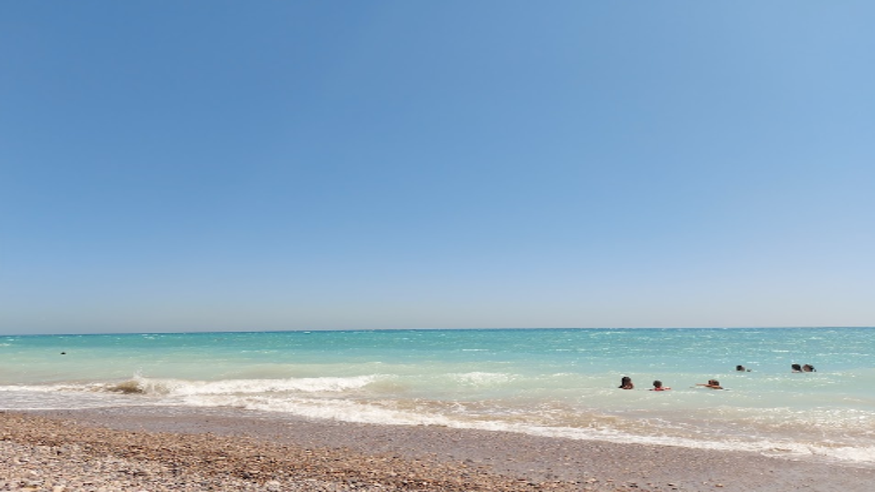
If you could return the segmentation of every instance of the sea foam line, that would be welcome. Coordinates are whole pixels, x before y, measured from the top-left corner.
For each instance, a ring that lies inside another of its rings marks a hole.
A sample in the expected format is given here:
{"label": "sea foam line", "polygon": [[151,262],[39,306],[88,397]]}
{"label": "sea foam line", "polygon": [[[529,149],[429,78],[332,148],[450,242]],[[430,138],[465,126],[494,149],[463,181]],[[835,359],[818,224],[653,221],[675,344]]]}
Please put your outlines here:
{"label": "sea foam line", "polygon": [[554,427],[498,420],[462,419],[446,414],[417,410],[412,411],[391,408],[393,402],[364,402],[341,399],[317,399],[299,398],[281,399],[259,396],[229,396],[217,399],[210,395],[200,395],[186,400],[188,404],[195,406],[227,406],[252,410],[291,414],[307,418],[379,425],[424,425],[463,429],[468,429],[518,433],[542,437],[597,441],[631,444],[670,446],[723,451],[743,451],[756,453],[766,456],[788,459],[810,459],[869,466],[875,466],[875,446],[848,446],[809,442],[797,442],[782,440],[728,438],[724,440],[700,439],[678,436],[632,434],[613,427]]}

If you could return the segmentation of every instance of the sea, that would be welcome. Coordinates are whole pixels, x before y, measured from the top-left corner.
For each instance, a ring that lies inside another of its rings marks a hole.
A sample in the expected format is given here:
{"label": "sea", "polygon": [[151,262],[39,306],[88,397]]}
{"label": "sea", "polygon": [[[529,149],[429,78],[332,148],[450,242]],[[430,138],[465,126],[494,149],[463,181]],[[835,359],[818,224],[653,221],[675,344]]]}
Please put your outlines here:
{"label": "sea", "polygon": [[[26,336],[0,336],[0,411],[160,407],[171,413],[174,408],[206,407],[216,411],[245,409],[267,415],[387,425],[429,425],[514,432],[539,436],[755,452],[761,455],[875,468],[875,328],[767,328],[685,329],[526,329],[321,331],[109,334]],[[792,372],[791,364],[812,364],[815,372]],[[634,390],[618,389],[623,376],[633,378]],[[723,391],[697,385],[717,378]],[[671,390],[650,391],[656,379]]]}

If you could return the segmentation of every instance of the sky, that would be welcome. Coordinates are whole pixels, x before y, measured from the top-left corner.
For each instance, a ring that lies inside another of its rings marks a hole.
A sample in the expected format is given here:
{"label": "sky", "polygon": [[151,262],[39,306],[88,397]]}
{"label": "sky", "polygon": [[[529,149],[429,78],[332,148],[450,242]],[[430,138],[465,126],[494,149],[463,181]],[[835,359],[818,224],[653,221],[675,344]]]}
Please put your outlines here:
{"label": "sky", "polygon": [[58,1],[0,3],[0,334],[426,328],[875,326],[875,4],[867,1],[666,2],[494,1],[246,2]]}

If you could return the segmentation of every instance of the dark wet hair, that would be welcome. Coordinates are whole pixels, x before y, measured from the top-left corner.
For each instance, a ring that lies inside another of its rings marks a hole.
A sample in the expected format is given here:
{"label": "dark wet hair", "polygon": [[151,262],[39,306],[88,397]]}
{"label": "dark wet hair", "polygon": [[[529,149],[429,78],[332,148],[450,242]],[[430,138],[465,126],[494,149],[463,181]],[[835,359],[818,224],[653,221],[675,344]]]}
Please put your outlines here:
{"label": "dark wet hair", "polygon": [[660,380],[656,380],[653,382],[653,386],[657,388],[662,387],[662,383]]}

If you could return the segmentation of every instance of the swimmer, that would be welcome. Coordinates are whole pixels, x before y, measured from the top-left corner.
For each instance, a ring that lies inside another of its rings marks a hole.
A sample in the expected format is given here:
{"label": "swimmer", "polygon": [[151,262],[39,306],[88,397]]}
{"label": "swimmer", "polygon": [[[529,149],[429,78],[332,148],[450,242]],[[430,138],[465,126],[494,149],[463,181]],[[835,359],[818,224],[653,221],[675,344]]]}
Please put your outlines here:
{"label": "swimmer", "polygon": [[697,383],[697,386],[707,387],[707,388],[720,390],[724,389],[720,384],[718,380],[714,379],[710,379],[707,383]]}
{"label": "swimmer", "polygon": [[791,365],[791,371],[795,373],[802,372],[803,372],[801,367],[800,364],[796,363],[792,364]]}
{"label": "swimmer", "polygon": [[672,389],[669,387],[664,387],[662,382],[658,380],[656,380],[652,383],[654,387],[649,391],[664,391]]}
{"label": "swimmer", "polygon": [[802,371],[805,372],[816,372],[816,370],[813,366],[809,364],[805,364],[802,368]]}
{"label": "swimmer", "polygon": [[736,367],[736,371],[739,372],[751,372],[751,370],[750,369],[746,369],[743,365],[737,365]]}
{"label": "swimmer", "polygon": [[634,389],[634,386],[630,377],[626,376],[624,376],[621,380],[621,384],[619,387],[620,389],[629,390]]}

